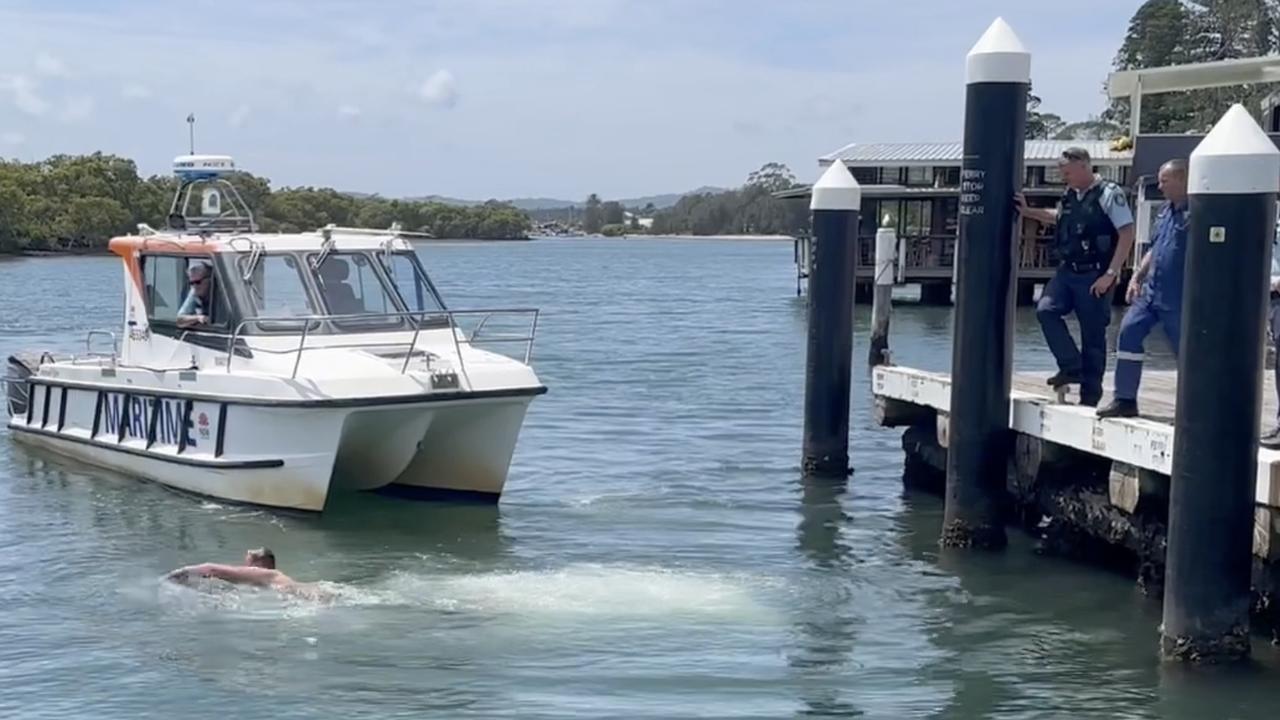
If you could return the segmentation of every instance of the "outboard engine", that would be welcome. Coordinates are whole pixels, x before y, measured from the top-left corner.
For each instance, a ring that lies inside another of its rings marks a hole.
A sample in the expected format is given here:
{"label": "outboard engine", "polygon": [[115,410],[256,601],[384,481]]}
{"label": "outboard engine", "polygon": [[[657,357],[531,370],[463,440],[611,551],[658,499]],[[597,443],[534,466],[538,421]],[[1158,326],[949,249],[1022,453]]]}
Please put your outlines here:
{"label": "outboard engine", "polygon": [[29,355],[20,354],[8,356],[7,371],[4,379],[7,390],[7,408],[10,416],[26,415],[28,406],[30,385],[26,381],[36,370],[40,363],[40,358]]}

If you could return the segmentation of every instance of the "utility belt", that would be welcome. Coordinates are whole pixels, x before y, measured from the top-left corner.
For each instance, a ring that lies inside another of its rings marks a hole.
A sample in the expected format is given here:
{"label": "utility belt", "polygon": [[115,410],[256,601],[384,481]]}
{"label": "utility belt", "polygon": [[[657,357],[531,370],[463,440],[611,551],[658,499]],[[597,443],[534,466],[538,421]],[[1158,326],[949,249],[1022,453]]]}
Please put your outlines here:
{"label": "utility belt", "polygon": [[1060,266],[1073,272],[1078,273],[1094,272],[1103,270],[1109,266],[1109,263],[1101,260],[1087,261],[1078,261],[1064,260],[1060,262]]}

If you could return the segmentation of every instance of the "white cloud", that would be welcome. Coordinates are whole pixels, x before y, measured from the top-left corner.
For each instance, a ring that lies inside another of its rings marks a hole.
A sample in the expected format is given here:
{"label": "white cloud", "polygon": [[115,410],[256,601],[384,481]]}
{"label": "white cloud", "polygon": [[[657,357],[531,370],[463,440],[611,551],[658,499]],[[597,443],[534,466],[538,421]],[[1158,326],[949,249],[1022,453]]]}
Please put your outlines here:
{"label": "white cloud", "polygon": [[442,69],[435,72],[422,84],[419,90],[420,97],[430,105],[445,108],[453,107],[456,103],[458,98],[458,93],[453,75],[447,70]]}
{"label": "white cloud", "polygon": [[52,77],[65,77],[69,74],[65,65],[62,60],[45,52],[40,52],[35,59],[35,66],[37,71],[44,75]]}
{"label": "white cloud", "polygon": [[15,131],[7,131],[0,134],[0,143],[8,145],[20,145],[25,143],[26,139],[24,135]]}
{"label": "white cloud", "polygon": [[67,98],[63,103],[59,118],[62,122],[73,123],[87,118],[92,114],[94,107],[94,99],[86,94]]}
{"label": "white cloud", "polygon": [[243,126],[250,113],[250,106],[241,103],[231,114],[228,119],[228,123],[235,128]]}
{"label": "white cloud", "polygon": [[151,97],[152,91],[147,86],[135,83],[128,83],[121,90],[121,96],[126,99],[145,99]]}
{"label": "white cloud", "polygon": [[6,77],[0,77],[0,90],[6,90],[10,92],[14,105],[21,111],[27,114],[35,116],[43,115],[49,109],[49,103],[38,95],[36,83],[28,77],[23,75],[15,75]]}
{"label": "white cloud", "polygon": [[338,115],[343,118],[355,118],[360,116],[362,112],[358,106],[351,104],[342,104],[337,110]]}

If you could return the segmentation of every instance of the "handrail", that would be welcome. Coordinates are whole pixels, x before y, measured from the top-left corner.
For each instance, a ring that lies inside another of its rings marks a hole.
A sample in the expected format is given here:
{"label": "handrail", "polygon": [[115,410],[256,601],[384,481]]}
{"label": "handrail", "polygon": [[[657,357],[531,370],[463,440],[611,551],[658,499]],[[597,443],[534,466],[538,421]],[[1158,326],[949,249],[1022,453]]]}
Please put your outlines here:
{"label": "handrail", "polygon": [[[233,330],[227,352],[226,372],[230,373],[234,359],[234,348],[245,327],[252,323],[285,322],[303,324],[297,348],[278,350],[255,347],[256,351],[274,354],[297,353],[290,379],[296,379],[303,352],[308,349],[307,342],[312,323],[357,320],[398,319],[410,318],[416,320],[414,330],[405,359],[400,370],[401,374],[406,373],[416,347],[422,327],[428,317],[446,316],[462,375],[469,385],[470,381],[461,347],[463,343],[474,346],[480,343],[525,342],[524,365],[530,362],[540,311],[535,308],[502,308],[498,309],[453,310],[426,310],[422,311],[370,314],[348,314],[281,316],[258,316],[242,319]],[[499,314],[521,315],[527,314],[532,316],[528,335],[479,337],[480,332],[491,317]],[[481,322],[468,338],[457,320],[457,316],[483,315]],[[404,343],[379,343],[361,342],[347,345],[340,344],[319,346],[326,348],[396,346]]]}
{"label": "handrail", "polygon": [[[96,329],[87,331],[85,341],[86,355],[91,357],[96,356],[101,357],[108,356],[114,358],[118,355],[119,351],[118,340],[116,334],[112,331]],[[110,338],[112,345],[112,351],[109,355],[104,353],[95,353],[92,349],[91,343],[94,336],[106,336]]]}

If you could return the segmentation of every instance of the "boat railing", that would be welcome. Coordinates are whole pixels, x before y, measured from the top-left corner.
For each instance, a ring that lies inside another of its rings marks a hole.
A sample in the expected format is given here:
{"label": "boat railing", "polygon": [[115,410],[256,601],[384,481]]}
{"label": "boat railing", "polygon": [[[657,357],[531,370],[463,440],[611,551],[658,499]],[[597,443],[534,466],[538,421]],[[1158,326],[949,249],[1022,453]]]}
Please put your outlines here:
{"label": "boat railing", "polygon": [[[113,363],[118,356],[119,352],[119,345],[117,336],[115,332],[108,330],[95,329],[87,331],[85,339],[85,348],[86,356],[90,358],[100,358],[104,357],[111,358]],[[105,337],[110,339],[111,343],[111,351],[108,353],[93,350],[93,341],[95,337]]]}
{"label": "boat railing", "polygon": [[[237,341],[244,338],[243,330],[249,325],[264,323],[285,323],[302,325],[296,347],[277,349],[254,346],[253,351],[277,354],[295,354],[294,363],[290,378],[296,379],[303,353],[309,349],[337,349],[387,347],[403,347],[403,340],[381,342],[365,340],[343,343],[307,344],[313,336],[311,328],[322,322],[348,322],[393,319],[415,319],[413,333],[400,370],[401,374],[406,373],[416,350],[422,329],[433,327],[432,321],[438,318],[446,319],[462,375],[470,383],[461,346],[465,344],[474,347],[490,344],[523,343],[523,364],[530,363],[540,310],[533,308],[503,308],[499,309],[454,310],[433,310],[389,313],[280,316],[261,316],[242,319],[233,330],[227,352],[227,372],[231,371]],[[504,317],[527,318],[527,331],[514,333],[484,333],[493,318]],[[469,334],[459,319],[479,318]]]}

